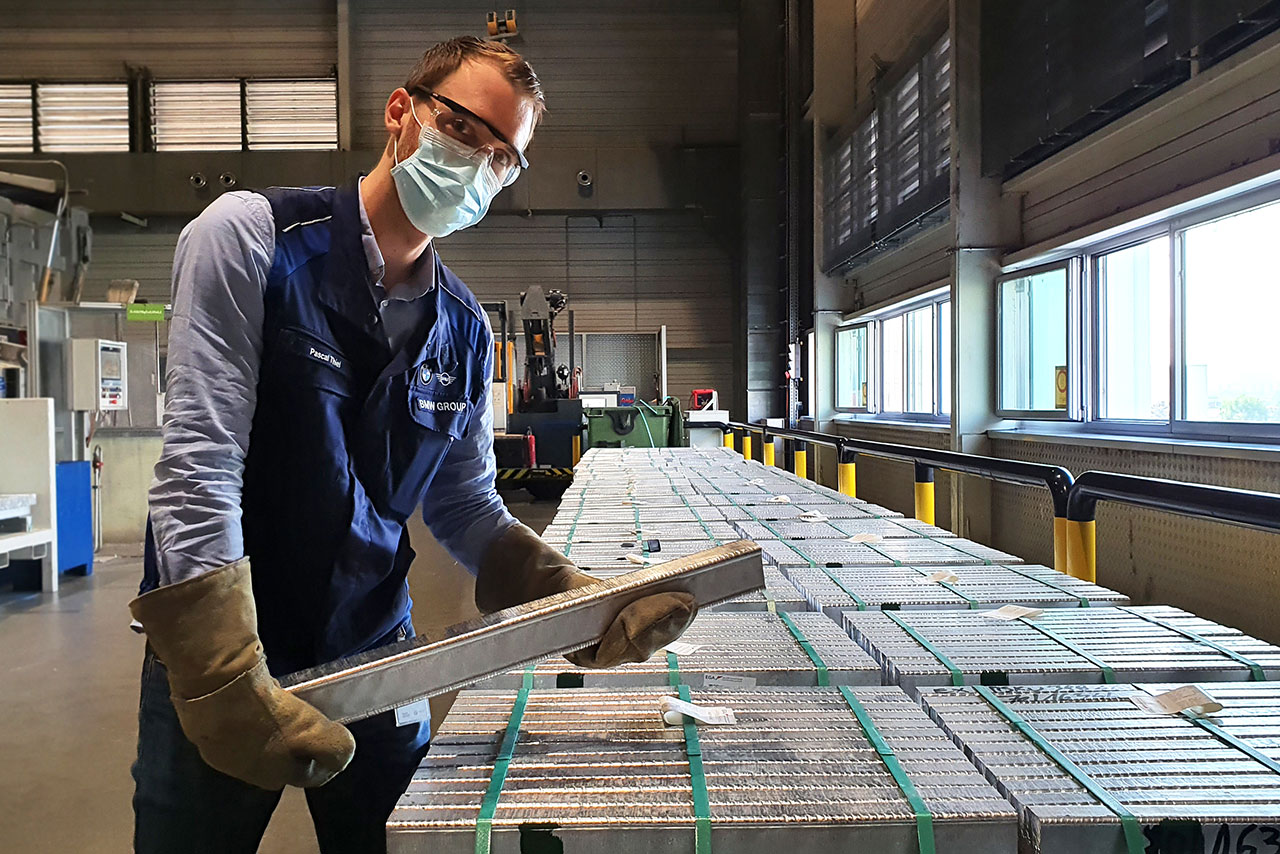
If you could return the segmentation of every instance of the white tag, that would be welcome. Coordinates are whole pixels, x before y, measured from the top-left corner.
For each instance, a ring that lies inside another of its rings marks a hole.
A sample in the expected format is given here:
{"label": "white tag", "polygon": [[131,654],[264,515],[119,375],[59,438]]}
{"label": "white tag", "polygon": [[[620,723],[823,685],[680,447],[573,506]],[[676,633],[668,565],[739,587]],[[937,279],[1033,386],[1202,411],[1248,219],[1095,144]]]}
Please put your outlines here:
{"label": "white tag", "polygon": [[920,583],[950,583],[960,580],[957,575],[947,570],[939,570],[927,576],[923,576],[915,580]]}
{"label": "white tag", "polygon": [[658,562],[655,559],[648,557],[631,553],[625,554],[625,559],[630,562],[642,566],[649,566]]}
{"label": "white tag", "polygon": [[872,533],[858,533],[846,538],[846,542],[857,544],[860,543],[876,543],[882,540],[882,536]]}
{"label": "white tag", "polygon": [[397,726],[402,726],[430,721],[430,708],[428,699],[424,698],[395,709],[395,720]]}
{"label": "white tag", "polygon": [[710,725],[730,725],[736,723],[735,715],[732,709],[725,707],[706,707],[693,704],[672,696],[662,696],[661,701],[661,707],[664,723],[671,725],[682,725],[684,716],[688,716],[698,723]]}
{"label": "white tag", "polygon": [[754,479],[747,480],[748,485],[760,486],[764,485],[765,482],[763,478],[758,478]]}
{"label": "white tag", "polygon": [[756,687],[757,681],[754,677],[739,676],[724,674],[703,674],[703,687],[708,689],[717,688],[739,689]]}
{"label": "white tag", "polygon": [[1174,715],[1187,710],[1199,715],[1211,714],[1224,709],[1223,705],[1194,685],[1186,685],[1154,696],[1134,695],[1129,697],[1136,706],[1153,714]]}
{"label": "white tag", "polygon": [[774,495],[766,500],[770,503],[791,503],[791,499],[785,495]]}
{"label": "white tag", "polygon": [[678,656],[691,654],[702,648],[702,645],[689,643],[678,641],[674,641],[663,647],[667,651],[675,654]]}
{"label": "white tag", "polygon": [[1025,607],[1014,605],[1007,605],[995,610],[981,612],[981,616],[993,619],[1010,621],[1022,618],[1035,619],[1044,613],[1043,609]]}
{"label": "white tag", "polygon": [[800,521],[816,523],[827,522],[828,518],[819,512],[813,511],[807,511],[802,513],[797,517]]}

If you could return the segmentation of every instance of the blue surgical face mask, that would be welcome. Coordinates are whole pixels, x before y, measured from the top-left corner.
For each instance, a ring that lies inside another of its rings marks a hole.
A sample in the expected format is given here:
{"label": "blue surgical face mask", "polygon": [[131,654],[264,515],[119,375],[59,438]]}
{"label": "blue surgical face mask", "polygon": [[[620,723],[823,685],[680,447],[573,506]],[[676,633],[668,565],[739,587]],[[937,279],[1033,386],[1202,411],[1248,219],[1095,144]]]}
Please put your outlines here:
{"label": "blue surgical face mask", "polygon": [[421,129],[418,150],[404,161],[397,161],[391,172],[404,213],[415,228],[430,237],[443,237],[477,223],[484,217],[493,198],[501,188],[501,184],[489,165],[490,158],[484,151],[474,149],[431,127],[418,123]]}

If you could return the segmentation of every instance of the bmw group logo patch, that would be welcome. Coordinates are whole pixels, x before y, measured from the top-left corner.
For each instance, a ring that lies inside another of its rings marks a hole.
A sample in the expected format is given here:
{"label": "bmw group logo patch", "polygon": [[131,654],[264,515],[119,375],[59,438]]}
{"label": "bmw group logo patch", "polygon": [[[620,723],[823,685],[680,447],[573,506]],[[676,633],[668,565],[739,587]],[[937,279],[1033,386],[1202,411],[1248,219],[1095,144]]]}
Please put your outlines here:
{"label": "bmw group logo patch", "polygon": [[430,368],[425,364],[420,367],[420,383],[423,385],[428,385],[432,379],[432,373]]}

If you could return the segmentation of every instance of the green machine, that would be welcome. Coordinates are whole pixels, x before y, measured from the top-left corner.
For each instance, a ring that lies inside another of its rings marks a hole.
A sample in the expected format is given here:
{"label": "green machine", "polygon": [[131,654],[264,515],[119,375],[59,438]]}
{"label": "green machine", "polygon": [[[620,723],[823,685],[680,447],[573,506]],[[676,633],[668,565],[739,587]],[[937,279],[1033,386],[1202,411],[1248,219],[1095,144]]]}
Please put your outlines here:
{"label": "green machine", "polygon": [[634,406],[585,408],[587,447],[660,447],[683,446],[687,444],[680,404],[675,398],[668,397],[662,405],[654,405],[638,399]]}

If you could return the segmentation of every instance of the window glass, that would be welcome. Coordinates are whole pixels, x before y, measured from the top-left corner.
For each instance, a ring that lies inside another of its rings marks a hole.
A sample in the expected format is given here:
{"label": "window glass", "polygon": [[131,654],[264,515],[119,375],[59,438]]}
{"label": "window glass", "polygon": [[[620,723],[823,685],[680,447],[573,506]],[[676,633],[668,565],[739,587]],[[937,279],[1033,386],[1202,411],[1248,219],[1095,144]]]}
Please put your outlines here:
{"label": "window glass", "polygon": [[92,84],[39,84],[36,91],[37,113],[37,131],[42,152],[83,152],[130,151],[128,86],[124,83],[96,83]]}
{"label": "window glass", "polygon": [[939,304],[938,311],[939,337],[940,341],[939,356],[939,386],[940,396],[939,413],[943,415],[949,415],[951,410],[952,357],[951,348],[951,306],[949,300]]}
{"label": "window glass", "polygon": [[32,93],[30,85],[14,84],[12,85],[0,85],[0,152],[31,152],[33,148]]}
{"label": "window glass", "polygon": [[1001,360],[1000,406],[1005,411],[1065,410],[1068,363],[1067,272],[1064,267],[1001,282],[999,288]]}
{"label": "window glass", "polygon": [[1185,364],[1183,368],[1186,418],[1193,421],[1280,423],[1280,372],[1275,365],[1276,335],[1275,325],[1280,306],[1280,202],[1192,227],[1182,233],[1185,292]]}
{"label": "window glass", "polygon": [[241,130],[241,86],[239,80],[197,82],[157,82],[152,85],[152,123],[156,151],[199,150],[240,150],[242,145]]}
{"label": "window glass", "polygon": [[883,360],[881,378],[883,390],[883,411],[887,413],[903,413],[905,398],[904,389],[905,376],[904,355],[905,315],[899,315],[881,322],[881,333],[883,340]]}
{"label": "window glass", "polygon": [[933,306],[929,305],[905,314],[907,339],[906,354],[906,411],[913,413],[934,414],[934,347]]}
{"label": "window glass", "polygon": [[1143,420],[1168,420],[1170,413],[1169,391],[1170,339],[1170,292],[1169,237],[1164,236],[1098,257],[1098,273],[1100,328],[1099,405],[1101,418]]}
{"label": "window glass", "polygon": [[866,325],[839,330],[836,337],[836,407],[841,408],[865,408],[867,388],[867,344],[868,330]]}
{"label": "window glass", "polygon": [[246,85],[246,134],[249,149],[337,149],[337,101],[336,78],[279,81],[251,80]]}

